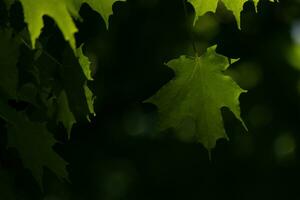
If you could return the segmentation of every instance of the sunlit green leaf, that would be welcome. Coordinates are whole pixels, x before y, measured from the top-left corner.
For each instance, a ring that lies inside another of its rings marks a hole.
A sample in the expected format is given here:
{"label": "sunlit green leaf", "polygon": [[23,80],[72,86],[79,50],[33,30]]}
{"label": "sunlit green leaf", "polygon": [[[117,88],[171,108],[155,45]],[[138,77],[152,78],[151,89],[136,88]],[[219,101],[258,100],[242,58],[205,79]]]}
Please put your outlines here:
{"label": "sunlit green leaf", "polygon": [[[195,19],[196,21],[198,17],[206,13],[207,12],[215,12],[218,4],[219,0],[188,0],[194,7],[196,13],[196,17]],[[229,10],[231,10],[235,16],[238,23],[240,26],[240,12],[241,12],[243,8],[243,4],[248,0],[221,0]],[[258,0],[256,0],[252,1],[256,4],[257,4]]]}
{"label": "sunlit green leaf", "polygon": [[[70,44],[75,52],[76,47],[74,34],[78,31],[72,18],[73,17],[78,18],[79,16],[78,12],[82,3],[88,3],[93,9],[101,14],[107,25],[108,23],[108,19],[112,12],[112,5],[118,0],[103,0],[99,1],[95,0],[20,0],[21,4],[22,2],[25,17],[25,21],[27,22],[29,30],[31,37],[32,46],[35,47],[36,40],[39,36],[41,32],[43,25],[43,16],[47,15],[53,18],[62,32],[65,38]],[[10,4],[13,0],[6,1]]]}
{"label": "sunlit green leaf", "polygon": [[167,65],[175,71],[175,78],[167,84],[152,97],[147,101],[154,104],[159,108],[160,119],[159,126],[161,131],[172,127],[181,138],[200,142],[208,149],[214,148],[217,140],[221,138],[227,138],[224,128],[222,119],[221,108],[226,107],[230,109],[241,122],[242,120],[240,116],[239,97],[245,90],[241,89],[230,77],[223,74],[223,71],[227,69],[229,65],[227,58],[215,52],[215,47],[211,47],[202,57],[190,58],[186,56],[181,56],[180,58],[170,61]]}

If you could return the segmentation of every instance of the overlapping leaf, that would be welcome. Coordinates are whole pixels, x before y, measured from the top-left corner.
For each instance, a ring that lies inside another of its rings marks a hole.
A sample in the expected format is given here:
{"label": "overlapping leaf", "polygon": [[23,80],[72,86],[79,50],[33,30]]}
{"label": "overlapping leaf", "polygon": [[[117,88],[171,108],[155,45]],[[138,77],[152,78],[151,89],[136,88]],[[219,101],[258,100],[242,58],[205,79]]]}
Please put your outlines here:
{"label": "overlapping leaf", "polygon": [[[235,16],[238,23],[240,26],[240,12],[241,12],[243,8],[243,4],[248,0],[188,0],[194,7],[196,14],[196,19],[207,12],[212,11],[210,12],[215,12],[219,1],[222,1],[228,9],[232,11]],[[257,4],[258,0],[254,0],[254,3]]]}
{"label": "overlapping leaf", "polygon": [[[55,61],[46,53],[42,53],[37,60],[36,63],[39,73],[39,77],[40,81],[39,86],[43,90],[42,97],[44,106],[46,106],[49,111],[48,116],[57,122],[62,122],[68,132],[69,137],[73,125],[76,121],[88,118],[90,114],[95,115],[94,108],[94,96],[87,85],[87,80],[92,80],[90,68],[90,63],[87,57],[83,53],[81,49],[78,49],[78,57],[76,57],[68,46],[64,51],[61,62]],[[43,95],[46,91],[47,96]],[[49,100],[49,94],[51,97]]]}
{"label": "overlapping leaf", "polygon": [[227,58],[215,52],[215,47],[211,47],[202,57],[190,58],[183,56],[177,59],[170,61],[167,65],[175,71],[175,78],[167,84],[152,97],[147,101],[154,104],[158,107],[160,116],[159,126],[161,131],[172,127],[180,137],[189,140],[196,140],[202,143],[208,149],[212,149],[215,145],[217,140],[221,138],[227,138],[224,128],[221,112],[221,108],[226,107],[230,109],[241,122],[242,120],[240,116],[239,99],[240,94],[244,92],[230,77],[223,74],[223,72],[229,66]]}
{"label": "overlapping leaf", "polygon": [[16,97],[16,93],[18,81],[18,76],[17,65],[19,54],[19,45],[20,47],[19,41],[15,38],[12,37],[12,31],[9,29],[4,29],[0,31],[0,71],[1,69],[0,78],[0,93],[2,96],[2,98],[4,94],[6,98],[14,98]]}
{"label": "overlapping leaf", "polygon": [[20,154],[25,167],[31,170],[32,173],[38,182],[42,184],[43,171],[43,167],[46,167],[50,169],[61,178],[67,179],[67,174],[65,166],[66,166],[66,162],[58,155],[53,151],[52,147],[56,142],[49,131],[47,129],[45,124],[41,123],[35,123],[30,121],[24,116],[21,117],[25,120],[20,120],[16,123],[8,126],[9,141],[9,146],[12,147],[17,148]]}
{"label": "overlapping leaf", "polygon": [[61,91],[61,93],[57,99],[57,110],[56,121],[58,122],[62,122],[68,133],[68,137],[70,137],[71,130],[76,121],[74,114],[71,112],[67,96],[65,91]]}
{"label": "overlapping leaf", "polygon": [[[194,6],[196,13],[196,19],[200,16],[210,11],[214,12],[216,10],[219,0],[187,0]],[[240,11],[242,10],[243,4],[246,1],[244,0],[222,0],[222,1],[229,10],[232,10],[239,24],[240,18]]]}
{"label": "overlapping leaf", "polygon": [[[38,59],[35,55],[29,56],[29,49],[21,51],[25,56],[20,57],[20,44],[21,38],[18,36],[12,38],[12,31],[8,29],[0,30],[0,53],[0,67],[2,71],[0,78],[0,118],[4,119],[7,123],[7,133],[9,146],[17,149],[26,168],[31,170],[37,181],[41,184],[43,173],[43,167],[47,167],[55,173],[61,178],[67,178],[67,174],[65,168],[65,161],[56,154],[52,148],[56,141],[46,127],[47,120],[56,120],[63,123],[70,133],[72,126],[76,121],[73,112],[78,116],[86,117],[90,112],[94,113],[93,108],[93,95],[87,87],[87,81],[91,77],[87,77],[83,71],[88,71],[89,65],[88,59],[83,55],[82,51],[78,54],[80,58],[76,58],[71,49],[65,51],[63,62],[61,65],[49,60],[54,59],[46,53],[40,53]],[[31,107],[31,115],[36,113],[40,119],[35,119],[30,118],[25,110],[20,113],[10,107],[7,103],[9,99],[26,101]],[[26,76],[32,73],[33,79]],[[23,63],[18,63],[20,58]]]}
{"label": "overlapping leaf", "polygon": [[[94,101],[95,97],[87,85],[87,81],[93,80],[92,75],[91,77],[90,63],[89,59],[83,54],[82,47],[80,47],[77,52],[78,52],[78,62],[73,58],[74,63],[74,68],[76,68],[83,71],[77,74],[84,74],[85,77],[79,76],[80,78],[76,79],[76,83],[68,82],[63,85],[75,85],[75,87],[71,87],[67,86],[66,90],[71,90],[68,96],[65,90],[61,91],[57,99],[57,113],[56,117],[58,122],[62,122],[66,128],[68,132],[68,136],[70,137],[72,127],[76,122],[75,115],[87,116],[88,120],[90,114],[95,115],[94,106]],[[72,92],[75,96],[77,93],[77,98],[82,99],[81,104],[76,106],[81,108],[78,113],[72,113],[77,111],[73,107],[69,105],[74,105],[74,101],[70,98]],[[79,77],[74,74],[73,79],[74,81],[74,77]],[[76,91],[76,86],[78,87],[77,92]]]}
{"label": "overlapping leaf", "polygon": [[[112,12],[112,5],[118,0],[20,0],[23,6],[25,21],[27,22],[29,30],[31,37],[32,46],[35,47],[36,41],[40,34],[43,26],[43,16],[47,15],[53,18],[62,32],[65,38],[70,44],[75,52],[76,47],[74,34],[78,31],[73,21],[72,17],[79,18],[79,10],[82,3],[88,3],[93,9],[101,14],[107,25],[108,23],[108,19]],[[10,4],[15,0],[7,0],[8,4]]]}
{"label": "overlapping leaf", "polygon": [[17,112],[8,106],[4,101],[0,101],[0,117],[6,120],[7,122],[8,146],[17,149],[22,159],[23,163],[25,167],[31,170],[34,176],[39,183],[42,184],[43,167],[47,167],[57,174],[61,178],[67,178],[67,173],[65,168],[66,162],[55,153],[52,148],[55,143],[53,136],[48,131],[45,123],[41,123],[35,122],[30,121],[24,113]]}

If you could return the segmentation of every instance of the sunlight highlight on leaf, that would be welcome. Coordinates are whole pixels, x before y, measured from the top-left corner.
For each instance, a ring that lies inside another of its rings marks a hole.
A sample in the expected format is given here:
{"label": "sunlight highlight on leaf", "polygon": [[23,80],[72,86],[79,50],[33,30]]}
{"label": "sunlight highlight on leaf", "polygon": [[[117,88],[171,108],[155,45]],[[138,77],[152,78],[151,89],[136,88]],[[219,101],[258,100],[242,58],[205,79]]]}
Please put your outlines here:
{"label": "sunlight highlight on leaf", "polygon": [[[29,31],[31,35],[31,39],[32,47],[35,48],[36,46],[36,40],[39,36],[43,27],[43,16],[48,16],[54,19],[62,33],[64,37],[70,44],[75,53],[76,49],[75,39],[74,35],[78,30],[72,18],[79,18],[79,13],[80,6],[84,3],[88,3],[93,9],[101,14],[107,26],[109,17],[112,13],[112,5],[118,0],[103,0],[99,1],[95,0],[19,0],[22,4],[24,12],[25,20],[27,22]],[[14,0],[7,0],[7,4],[11,5]]]}
{"label": "sunlight highlight on leaf", "polygon": [[211,47],[203,56],[194,58],[189,58],[185,55],[166,64],[175,71],[175,78],[163,87],[152,97],[146,101],[154,104],[158,107],[160,116],[159,129],[162,131],[173,127],[179,137],[188,141],[195,140],[203,144],[209,150],[215,147],[217,140],[221,138],[228,138],[225,132],[221,112],[221,108],[225,107],[229,108],[240,121],[243,122],[240,116],[239,96],[246,91],[242,89],[233,81],[231,77],[227,76],[223,73],[229,66],[227,58],[214,52],[216,47]]}

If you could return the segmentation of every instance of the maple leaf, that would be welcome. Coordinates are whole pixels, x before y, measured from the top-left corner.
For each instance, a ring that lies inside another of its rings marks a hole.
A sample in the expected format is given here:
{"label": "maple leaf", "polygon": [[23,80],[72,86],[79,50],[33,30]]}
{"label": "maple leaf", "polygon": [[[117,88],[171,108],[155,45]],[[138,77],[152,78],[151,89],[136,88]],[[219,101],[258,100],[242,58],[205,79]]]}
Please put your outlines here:
{"label": "maple leaf", "polygon": [[89,79],[89,81],[93,80],[92,75],[91,67],[91,63],[88,57],[84,55],[83,50],[83,45],[81,45],[77,50],[77,52],[78,60],[83,71],[83,72],[85,75],[88,81]]}
{"label": "maple leaf", "polygon": [[[90,114],[94,115],[95,116],[96,114],[94,109],[94,105],[95,97],[94,95],[88,86],[87,81],[93,81],[91,66],[91,62],[87,56],[83,54],[83,45],[77,49],[77,54],[79,63],[85,76],[87,80],[84,84],[84,90],[88,107]],[[89,120],[89,115],[88,118]]]}
{"label": "maple leaf", "polygon": [[229,108],[240,121],[243,122],[240,116],[239,98],[240,94],[247,91],[242,89],[233,81],[231,77],[224,75],[224,71],[228,68],[229,64],[227,58],[215,52],[215,47],[210,47],[203,56],[190,58],[183,56],[166,64],[175,71],[175,78],[163,87],[152,97],[146,101],[157,105],[160,118],[159,128],[161,131],[173,127],[178,136],[184,139],[194,139],[202,143],[209,150],[215,147],[216,141],[221,138],[227,138],[224,128],[222,116],[221,112],[221,108],[225,107]]}
{"label": "maple leaf", "polygon": [[[109,17],[112,13],[112,6],[117,0],[19,0],[22,4],[24,12],[25,20],[27,22],[29,31],[31,35],[32,46],[35,47],[36,40],[39,36],[41,32],[43,25],[43,16],[47,15],[48,16],[52,17],[57,24],[65,38],[70,44],[75,53],[76,51],[75,39],[74,34],[78,31],[72,18],[73,17],[78,18],[80,6],[84,3],[86,3],[90,5],[92,9],[93,9],[101,14],[107,26]],[[7,4],[9,5],[15,0],[6,0]]]}
{"label": "maple leaf", "polygon": [[71,111],[69,105],[68,99],[65,91],[62,91],[60,95],[57,100],[57,114],[56,118],[57,122],[62,122],[64,126],[67,130],[68,136],[70,138],[71,131],[73,126],[76,122],[75,116],[74,115]]}
{"label": "maple leaf", "polygon": [[[87,83],[88,80],[91,80],[91,75],[87,75],[91,73],[90,70],[90,63],[87,57],[85,57],[83,53],[79,53],[80,56],[76,58],[69,47],[64,51],[63,56],[62,64],[60,67],[60,71],[62,79],[62,83],[67,95],[70,108],[76,119],[83,119],[83,117],[88,117],[90,114],[95,115],[94,110],[94,96],[90,89],[88,88]],[[65,76],[66,73],[69,76]],[[80,52],[82,50],[77,51]]]}
{"label": "maple leaf", "polygon": [[19,54],[19,49],[20,43],[17,39],[12,37],[12,30],[8,29],[7,29],[0,30],[0,67],[1,71],[0,76],[0,93],[8,98],[15,98],[16,96],[18,81],[18,74],[17,65]]}
{"label": "maple leaf", "polygon": [[[215,12],[218,5],[219,0],[192,0],[188,0],[193,6],[195,10],[196,14],[195,20],[197,20],[199,16],[200,16],[206,13],[207,12]],[[240,12],[241,12],[243,8],[243,4],[248,0],[220,0],[220,1],[224,3],[227,8],[232,11],[233,11],[233,13],[236,18],[238,24],[240,27]],[[258,0],[256,0],[252,1],[256,4],[257,4]]]}
{"label": "maple leaf", "polygon": [[67,179],[67,173],[65,168],[66,162],[58,155],[53,151],[52,147],[56,142],[52,135],[48,131],[45,123],[34,122],[30,121],[24,113],[18,112],[11,108],[4,102],[0,100],[0,117],[4,119],[7,123],[8,147],[15,148],[17,149],[20,155],[25,168],[30,169],[33,175],[36,179],[40,185],[42,185],[43,167],[47,167],[48,168],[58,175],[58,177]]}
{"label": "maple leaf", "polygon": [[47,167],[51,170],[61,178],[67,179],[67,173],[65,168],[66,162],[54,152],[52,148],[56,142],[51,134],[47,129],[45,123],[37,123],[29,121],[24,115],[23,118],[25,120],[20,120],[14,124],[8,125],[8,141],[9,147],[17,148],[23,163],[26,168],[30,169],[33,175],[36,179],[40,185],[42,185],[43,167]]}
{"label": "maple leaf", "polygon": [[[41,100],[41,105],[36,106],[46,108],[47,116],[58,123],[62,122],[67,131],[69,137],[70,137],[72,126],[78,121],[89,119],[90,115],[95,116],[94,105],[95,96],[89,88],[87,82],[92,80],[90,61],[83,53],[81,47],[77,49],[77,58],[74,54],[72,50],[68,45],[62,52],[62,61],[58,61],[44,52],[41,53],[36,56],[36,62],[33,64],[37,66],[38,87],[42,89],[43,93],[39,93],[38,96]],[[50,94],[51,98],[48,98]]]}
{"label": "maple leaf", "polygon": [[[77,49],[78,62],[74,63],[74,66],[77,66],[77,70],[79,68],[78,66],[79,64],[86,79],[86,80],[80,81],[77,82],[81,83],[81,88],[83,88],[82,92],[85,96],[85,100],[86,102],[85,106],[87,111],[85,112],[88,119],[89,119],[89,115],[88,114],[96,115],[94,109],[94,100],[95,98],[92,92],[89,88],[87,84],[87,80],[93,81],[92,75],[89,58],[84,55],[83,51],[81,45],[81,47]],[[70,138],[71,130],[76,121],[75,117],[70,107],[70,102],[72,102],[72,99],[68,98],[68,96],[65,90],[61,91],[57,99],[57,114],[56,119],[57,117],[57,122],[62,122],[68,133],[68,137]],[[79,106],[82,107],[84,106]]]}

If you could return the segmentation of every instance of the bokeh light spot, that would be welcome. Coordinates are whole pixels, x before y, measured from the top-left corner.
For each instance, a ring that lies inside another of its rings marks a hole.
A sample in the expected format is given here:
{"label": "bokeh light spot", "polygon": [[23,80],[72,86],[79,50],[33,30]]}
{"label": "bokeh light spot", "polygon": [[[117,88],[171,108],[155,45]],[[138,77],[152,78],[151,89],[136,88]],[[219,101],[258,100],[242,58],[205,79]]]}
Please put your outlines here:
{"label": "bokeh light spot", "polygon": [[274,142],[274,153],[277,159],[280,160],[287,158],[294,155],[296,147],[295,139],[293,138],[291,134],[287,133],[283,133],[276,138]]}
{"label": "bokeh light spot", "polygon": [[294,41],[296,43],[300,45],[300,21],[297,21],[293,23],[291,33],[292,38]]}

